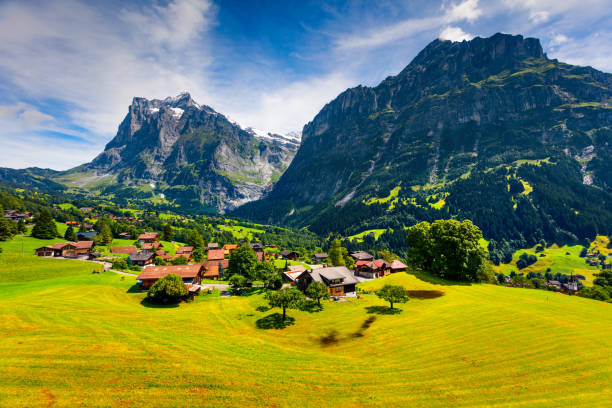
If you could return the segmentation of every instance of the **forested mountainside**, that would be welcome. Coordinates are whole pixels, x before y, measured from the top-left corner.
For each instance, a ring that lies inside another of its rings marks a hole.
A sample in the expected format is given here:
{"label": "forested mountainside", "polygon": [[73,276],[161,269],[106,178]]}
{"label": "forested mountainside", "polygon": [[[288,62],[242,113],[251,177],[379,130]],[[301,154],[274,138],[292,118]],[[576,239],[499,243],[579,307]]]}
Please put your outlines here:
{"label": "forested mountainside", "polygon": [[574,66],[546,57],[538,39],[496,33],[493,37],[460,42],[435,40],[422,50],[402,72],[386,79],[374,88],[360,86],[347,90],[325,106],[303,130],[302,144],[291,165],[264,199],[241,206],[235,213],[258,221],[308,227],[319,233],[336,232],[353,233],[372,228],[402,229],[419,221],[453,217],[472,220],[481,227],[486,237],[512,242],[516,246],[530,245],[541,238],[559,242],[609,233],[612,225],[612,75],[587,67]]}
{"label": "forested mountainside", "polygon": [[0,172],[0,179],[8,184],[31,188],[39,188],[39,180],[50,179],[48,189],[56,190],[68,187],[75,193],[91,194],[121,202],[128,199],[149,200],[153,203],[167,202],[191,211],[223,212],[245,202],[259,198],[270,185],[277,180],[290,163],[299,145],[299,136],[292,135],[288,137],[266,133],[256,133],[250,128],[244,129],[210,107],[196,103],[187,92],[164,100],[134,98],[128,113],[120,125],[117,134],[107,145],[104,151],[91,162],[65,172],[37,169],[17,170],[5,169]]}

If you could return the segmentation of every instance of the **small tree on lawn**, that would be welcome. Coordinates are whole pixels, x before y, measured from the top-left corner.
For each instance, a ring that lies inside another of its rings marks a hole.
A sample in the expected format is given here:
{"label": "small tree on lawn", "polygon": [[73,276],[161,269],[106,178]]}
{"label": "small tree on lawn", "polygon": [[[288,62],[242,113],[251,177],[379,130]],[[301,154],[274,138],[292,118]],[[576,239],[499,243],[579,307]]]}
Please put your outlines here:
{"label": "small tree on lawn", "polygon": [[229,285],[235,290],[237,289],[241,290],[245,290],[247,289],[249,285],[249,281],[248,280],[245,276],[236,274],[231,276],[228,281]]}
{"label": "small tree on lawn", "polygon": [[404,287],[396,285],[384,285],[381,289],[375,292],[378,297],[387,301],[390,303],[390,308],[393,309],[394,303],[405,303],[409,300],[407,291]]}
{"label": "small tree on lawn", "polygon": [[228,264],[229,275],[233,275],[238,274],[247,277],[252,280],[255,280],[256,267],[259,261],[253,249],[248,245],[243,245],[232,252]]}
{"label": "small tree on lawn", "polygon": [[154,259],[154,262],[156,266],[163,266],[167,265],[166,261],[162,258],[160,256],[156,256]]}
{"label": "small tree on lawn", "polygon": [[324,283],[320,282],[313,282],[306,288],[306,295],[312,299],[316,300],[318,305],[321,306],[320,299],[324,298],[329,296],[328,288]]}
{"label": "small tree on lawn", "polygon": [[328,257],[333,266],[345,266],[345,261],[343,255],[341,243],[339,239],[334,239],[332,242],[328,252]]}
{"label": "small tree on lawn", "polygon": [[66,241],[74,242],[78,239],[76,234],[72,226],[68,226],[68,227],[64,235],[64,239],[68,240]]}
{"label": "small tree on lawn", "polygon": [[174,265],[186,265],[188,264],[188,260],[185,256],[181,255],[179,255],[179,256],[175,258],[170,262]]}
{"label": "small tree on lawn", "polygon": [[279,272],[275,267],[273,263],[267,262],[259,262],[256,267],[256,274],[257,279],[263,281],[266,288],[273,289],[279,289],[282,285],[282,278]]}
{"label": "small tree on lawn", "polygon": [[175,303],[188,294],[187,289],[181,277],[175,274],[169,274],[155,282],[148,291],[147,298],[156,302],[167,303],[171,302]]}
{"label": "small tree on lawn", "polygon": [[270,291],[266,294],[266,298],[268,302],[271,307],[277,307],[282,308],[283,312],[282,319],[285,320],[286,316],[286,308],[297,308],[302,300],[303,300],[304,296],[298,289],[294,288],[284,288],[277,291]]}
{"label": "small tree on lawn", "polygon": [[100,228],[100,232],[99,233],[96,237],[96,241],[100,243],[101,245],[109,247],[112,243],[113,238],[112,233],[110,227],[107,223],[103,223]]}

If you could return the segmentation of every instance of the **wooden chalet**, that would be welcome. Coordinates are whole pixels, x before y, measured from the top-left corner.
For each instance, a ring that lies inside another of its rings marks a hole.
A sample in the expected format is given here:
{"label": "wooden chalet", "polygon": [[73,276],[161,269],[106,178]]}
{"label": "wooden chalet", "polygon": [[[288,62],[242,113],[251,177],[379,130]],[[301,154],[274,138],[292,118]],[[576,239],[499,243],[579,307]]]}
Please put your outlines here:
{"label": "wooden chalet", "polygon": [[216,280],[223,275],[225,270],[229,267],[229,260],[224,260],[210,261],[210,260],[206,263],[204,272],[202,276],[203,278]]}
{"label": "wooden chalet", "polygon": [[358,281],[350,270],[342,266],[337,267],[317,268],[318,269],[307,270],[296,276],[293,282],[297,288],[304,292],[311,282],[321,282],[326,285],[331,296],[343,296],[354,293],[356,285]]}
{"label": "wooden chalet", "polygon": [[146,242],[141,245],[141,250],[146,251],[150,251],[154,252],[158,250],[163,247],[160,242]]}
{"label": "wooden chalet", "polygon": [[132,245],[130,246],[124,246],[112,247],[111,249],[111,253],[116,254],[123,254],[130,255],[134,253],[138,252],[138,248],[136,246]]}
{"label": "wooden chalet", "polygon": [[374,279],[382,277],[387,276],[391,273],[391,264],[381,259],[371,261],[357,261],[355,264],[355,275],[357,275],[365,278]]}
{"label": "wooden chalet", "polygon": [[264,248],[264,245],[260,243],[256,242],[252,242],[254,243],[249,243],[249,246],[256,252],[263,252]]}
{"label": "wooden chalet", "polygon": [[194,247],[192,246],[185,246],[177,248],[176,253],[177,254],[181,254],[185,255],[187,254],[191,255],[194,249]]}
{"label": "wooden chalet", "polygon": [[11,220],[17,222],[21,220],[24,220],[32,218],[30,213],[21,213],[20,211],[16,210],[4,210],[4,218],[8,220]]}
{"label": "wooden chalet", "polygon": [[137,278],[139,286],[143,289],[148,289],[158,280],[169,274],[175,274],[181,277],[186,286],[190,289],[197,286],[198,291],[204,271],[204,266],[201,264],[195,264],[191,265],[179,265],[157,266],[146,267],[138,276]]}
{"label": "wooden chalet", "polygon": [[209,243],[206,248],[208,250],[214,249],[218,249],[220,248],[218,243]]}
{"label": "wooden chalet", "polygon": [[163,249],[160,249],[155,252],[155,257],[159,257],[161,258],[165,261],[167,261],[171,259],[171,256],[164,251]]}
{"label": "wooden chalet", "polygon": [[281,257],[281,259],[288,260],[292,260],[296,261],[299,260],[299,254],[293,251],[287,250],[285,250],[280,253]]}
{"label": "wooden chalet", "polygon": [[155,232],[148,232],[146,233],[140,234],[137,239],[138,239],[139,243],[142,245],[146,243],[157,243],[159,240],[159,234]]}
{"label": "wooden chalet", "polygon": [[207,257],[208,261],[216,261],[223,260],[224,258],[224,250],[222,249],[210,249],[207,254]]}
{"label": "wooden chalet", "polygon": [[398,260],[395,260],[391,262],[391,273],[402,272],[407,270],[409,268],[404,263]]}
{"label": "wooden chalet", "polygon": [[350,256],[356,261],[354,262],[363,261],[373,261],[374,257],[370,254],[364,251],[358,251],[350,253]]}
{"label": "wooden chalet", "polygon": [[36,256],[46,256],[77,258],[77,257],[91,254],[93,246],[93,241],[79,241],[75,242],[67,242],[50,245],[35,249]]}
{"label": "wooden chalet", "polygon": [[311,259],[314,262],[321,262],[326,261],[324,260],[328,258],[328,254],[326,253],[314,253]]}
{"label": "wooden chalet", "polygon": [[225,244],[223,247],[224,254],[227,256],[231,255],[231,253],[239,247],[237,244]]}
{"label": "wooden chalet", "polygon": [[122,232],[118,234],[118,238],[121,239],[129,240],[133,239],[133,237],[130,233],[126,232]]}
{"label": "wooden chalet", "polygon": [[149,265],[152,265],[154,261],[155,253],[151,251],[138,251],[138,252],[131,254],[128,259],[130,260],[132,264],[142,267]]}

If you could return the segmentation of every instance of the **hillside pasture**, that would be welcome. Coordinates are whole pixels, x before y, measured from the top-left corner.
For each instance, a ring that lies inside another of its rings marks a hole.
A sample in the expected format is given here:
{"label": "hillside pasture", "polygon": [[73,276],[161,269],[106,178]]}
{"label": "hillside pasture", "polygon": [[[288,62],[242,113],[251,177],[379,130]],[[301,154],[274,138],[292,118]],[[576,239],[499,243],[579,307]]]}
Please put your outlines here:
{"label": "hillside pasture", "polygon": [[[530,272],[545,274],[548,269],[554,274],[559,273],[568,275],[573,274],[580,274],[586,277],[587,281],[582,281],[585,286],[591,286],[594,278],[592,273],[599,273],[601,269],[594,266],[590,266],[586,263],[586,259],[579,256],[582,246],[578,245],[558,247],[556,244],[546,248],[543,252],[535,253],[535,247],[516,251],[513,256],[512,262],[508,264],[502,264],[494,267],[497,273],[501,273],[509,275],[511,271],[521,272],[526,274]],[[516,263],[523,252],[537,257],[537,262],[525,268],[519,270]],[[546,255],[542,258],[540,254]]]}
{"label": "hillside pasture", "polygon": [[[396,314],[389,314],[387,304],[371,293],[343,302],[323,301],[323,312],[288,310],[288,321],[281,323],[278,309],[269,309],[261,294],[241,297],[203,296],[177,307],[150,307],[143,301],[145,294],[135,288],[135,279],[106,272],[94,275],[85,272],[63,277],[40,276],[35,285],[20,280],[11,263],[0,263],[0,315],[0,400],[5,407],[58,406],[144,406],[167,407],[197,406],[264,407],[361,406],[477,407],[494,406],[535,407],[566,406],[606,406],[612,378],[612,304],[543,291],[486,285],[455,285],[437,278],[400,273],[358,285],[364,290],[374,290],[387,283],[403,285],[410,291],[410,302],[398,305]],[[56,273],[73,261],[58,261]]]}

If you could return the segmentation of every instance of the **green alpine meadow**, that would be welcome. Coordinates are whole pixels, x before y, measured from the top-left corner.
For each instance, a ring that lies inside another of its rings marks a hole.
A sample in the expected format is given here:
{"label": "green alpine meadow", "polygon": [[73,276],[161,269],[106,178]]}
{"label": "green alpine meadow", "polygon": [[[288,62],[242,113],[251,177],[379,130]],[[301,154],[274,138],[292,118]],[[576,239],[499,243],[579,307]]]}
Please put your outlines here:
{"label": "green alpine meadow", "polygon": [[601,0],[579,2],[466,0],[393,2],[377,1],[240,2],[221,0],[135,0],[124,2],[89,2],[82,0],[0,0],[0,233],[0,408],[134,407],[382,407],[612,407],[612,41],[610,4]]}

